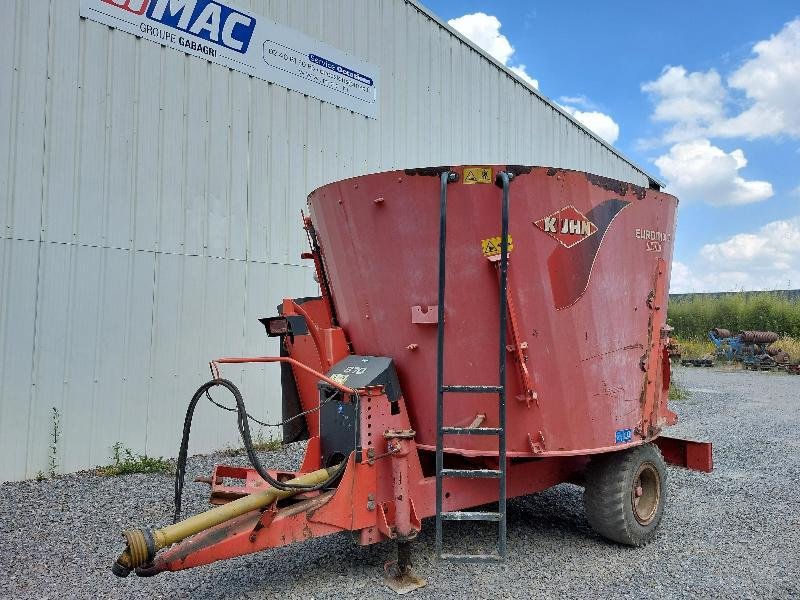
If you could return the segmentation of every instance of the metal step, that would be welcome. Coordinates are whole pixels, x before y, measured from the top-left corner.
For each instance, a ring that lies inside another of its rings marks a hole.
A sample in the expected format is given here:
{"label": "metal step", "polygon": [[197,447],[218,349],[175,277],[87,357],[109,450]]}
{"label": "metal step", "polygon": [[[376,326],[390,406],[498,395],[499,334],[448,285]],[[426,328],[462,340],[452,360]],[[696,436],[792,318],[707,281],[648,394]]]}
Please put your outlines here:
{"label": "metal step", "polygon": [[450,512],[442,512],[440,517],[444,520],[461,521],[500,521],[502,517],[502,514],[498,512],[463,511],[462,511],[454,511]]}
{"label": "metal step", "polygon": [[501,428],[479,427],[443,427],[441,430],[443,434],[466,435],[497,435],[501,434],[503,430]]}
{"label": "metal step", "polygon": [[505,558],[498,554],[453,554],[445,553],[439,555],[439,559],[461,562],[502,562]]}
{"label": "metal step", "polygon": [[503,390],[503,386],[481,386],[459,385],[442,385],[442,392],[457,393],[498,393]]}
{"label": "metal step", "polygon": [[441,469],[440,472],[441,476],[446,477],[480,478],[499,478],[503,474],[503,470],[483,469]]}

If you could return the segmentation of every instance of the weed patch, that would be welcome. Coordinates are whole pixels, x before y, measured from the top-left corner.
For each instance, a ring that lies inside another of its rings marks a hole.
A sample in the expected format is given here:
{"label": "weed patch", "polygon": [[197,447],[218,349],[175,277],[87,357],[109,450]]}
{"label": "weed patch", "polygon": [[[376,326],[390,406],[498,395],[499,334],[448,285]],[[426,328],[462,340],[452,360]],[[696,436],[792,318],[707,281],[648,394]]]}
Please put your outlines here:
{"label": "weed patch", "polygon": [[138,473],[163,473],[168,474],[173,472],[172,464],[167,460],[162,457],[155,458],[147,456],[146,454],[135,454],[128,448],[117,442],[112,447],[112,464],[107,466],[97,468],[96,472],[101,475],[106,476],[117,476]]}

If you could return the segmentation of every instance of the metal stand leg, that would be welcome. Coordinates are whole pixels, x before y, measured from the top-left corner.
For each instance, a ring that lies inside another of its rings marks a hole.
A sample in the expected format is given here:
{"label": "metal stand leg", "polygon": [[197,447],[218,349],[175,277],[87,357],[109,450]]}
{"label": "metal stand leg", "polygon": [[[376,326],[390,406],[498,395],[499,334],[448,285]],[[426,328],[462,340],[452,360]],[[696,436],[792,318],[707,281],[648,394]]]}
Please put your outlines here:
{"label": "metal stand leg", "polygon": [[393,573],[389,573],[387,583],[391,589],[400,594],[406,593],[427,585],[427,581],[414,574],[412,570],[411,553],[411,540],[419,533],[419,522],[413,511],[409,486],[408,467],[408,456],[410,449],[410,443],[416,433],[412,430],[388,430],[383,434],[388,440],[387,449],[391,453],[393,482],[394,504],[395,509],[393,529],[393,536],[397,543],[397,562]]}
{"label": "metal stand leg", "polygon": [[404,594],[427,585],[427,581],[414,573],[412,569],[411,554],[411,540],[403,539],[398,538],[397,543],[397,560],[393,574],[389,573],[387,577],[387,585],[398,594]]}

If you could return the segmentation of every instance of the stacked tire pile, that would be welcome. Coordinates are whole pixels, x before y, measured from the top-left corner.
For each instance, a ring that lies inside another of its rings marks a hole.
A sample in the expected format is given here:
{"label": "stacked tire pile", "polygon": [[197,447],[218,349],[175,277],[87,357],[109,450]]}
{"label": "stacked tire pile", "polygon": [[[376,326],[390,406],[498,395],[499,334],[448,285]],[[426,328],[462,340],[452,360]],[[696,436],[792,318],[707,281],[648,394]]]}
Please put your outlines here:
{"label": "stacked tire pile", "polygon": [[743,355],[742,362],[745,369],[756,370],[773,370],[777,364],[773,354],[769,351],[770,345],[777,341],[779,337],[777,333],[769,331],[741,331],[738,336],[743,345]]}

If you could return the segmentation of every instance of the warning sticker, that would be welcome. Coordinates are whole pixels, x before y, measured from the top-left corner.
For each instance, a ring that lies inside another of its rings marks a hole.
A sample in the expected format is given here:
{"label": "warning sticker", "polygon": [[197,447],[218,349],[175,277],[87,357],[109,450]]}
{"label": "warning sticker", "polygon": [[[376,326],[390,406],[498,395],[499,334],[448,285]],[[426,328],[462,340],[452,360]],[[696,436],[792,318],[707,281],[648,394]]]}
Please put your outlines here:
{"label": "warning sticker", "polygon": [[330,379],[337,383],[341,385],[345,384],[350,375],[346,374],[342,374],[336,373],[338,374],[331,374]]}
{"label": "warning sticker", "polygon": [[493,170],[489,167],[482,167],[479,166],[475,167],[465,167],[463,171],[463,184],[489,184],[493,183]]}
{"label": "warning sticker", "polygon": [[[483,255],[487,257],[496,256],[501,254],[501,236],[494,237],[482,240],[481,244]],[[508,252],[513,251],[513,241],[510,235],[508,237]]]}

